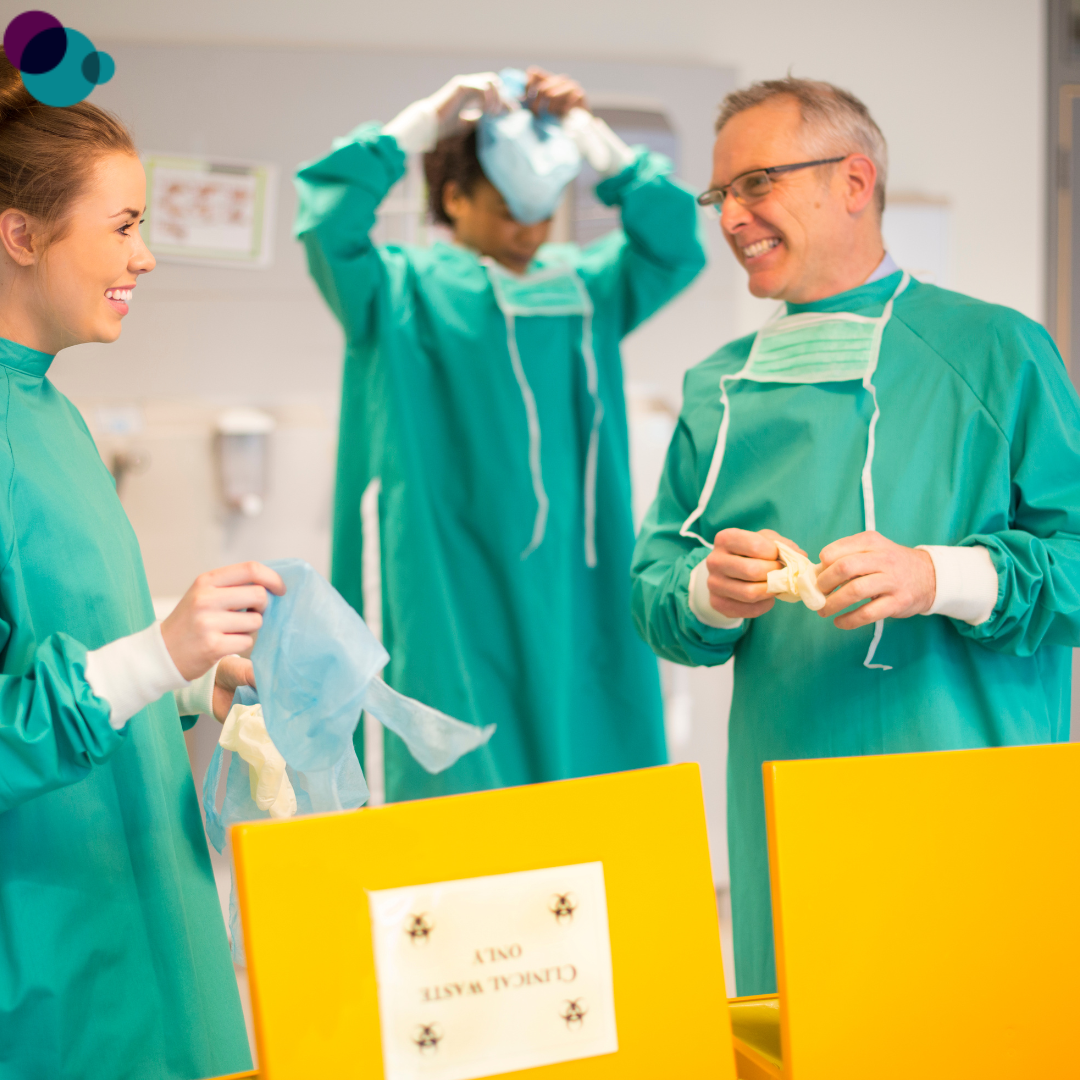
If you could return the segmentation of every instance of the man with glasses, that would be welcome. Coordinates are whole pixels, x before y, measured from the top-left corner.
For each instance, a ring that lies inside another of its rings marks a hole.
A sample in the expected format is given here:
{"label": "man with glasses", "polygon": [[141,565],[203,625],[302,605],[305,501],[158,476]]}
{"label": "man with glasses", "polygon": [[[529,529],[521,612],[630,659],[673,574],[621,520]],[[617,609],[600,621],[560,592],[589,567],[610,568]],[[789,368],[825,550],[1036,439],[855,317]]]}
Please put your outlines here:
{"label": "man with glasses", "polygon": [[938,750],[1058,741],[1068,739],[1071,647],[1080,644],[1080,403],[1052,341],[1042,328],[1017,312],[918,282],[899,269],[884,250],[881,231],[887,161],[884,137],[861,101],[829,84],[786,78],[754,85],[725,99],[717,126],[712,186],[698,201],[716,207],[725,236],[756,295],[785,302],[760,332],[732,342],[687,374],[683,409],[659,491],[635,549],[633,609],[639,629],[659,655],[689,665],[715,665],[737,656],[729,735],[729,839],[738,990],[743,995],[775,990],[762,777],[766,760]]}

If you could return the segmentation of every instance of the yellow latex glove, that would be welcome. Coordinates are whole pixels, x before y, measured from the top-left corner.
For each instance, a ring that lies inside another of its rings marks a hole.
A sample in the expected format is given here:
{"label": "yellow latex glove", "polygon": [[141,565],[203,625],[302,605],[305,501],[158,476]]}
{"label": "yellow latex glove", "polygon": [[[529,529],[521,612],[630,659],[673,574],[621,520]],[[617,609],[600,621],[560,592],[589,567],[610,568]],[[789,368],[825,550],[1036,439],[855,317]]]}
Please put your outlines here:
{"label": "yellow latex glove", "polygon": [[808,557],[780,542],[776,543],[783,568],[769,572],[767,576],[767,591],[782,601],[794,603],[802,602],[812,611],[820,610],[828,601],[817,585],[817,572],[822,564],[812,564]]}
{"label": "yellow latex glove", "polygon": [[286,773],[286,762],[268,735],[260,704],[252,706],[234,705],[225,719],[219,741],[223,748],[236,752],[248,764],[252,797],[259,809],[267,811],[273,818],[286,818],[295,815],[297,807],[295,792]]}

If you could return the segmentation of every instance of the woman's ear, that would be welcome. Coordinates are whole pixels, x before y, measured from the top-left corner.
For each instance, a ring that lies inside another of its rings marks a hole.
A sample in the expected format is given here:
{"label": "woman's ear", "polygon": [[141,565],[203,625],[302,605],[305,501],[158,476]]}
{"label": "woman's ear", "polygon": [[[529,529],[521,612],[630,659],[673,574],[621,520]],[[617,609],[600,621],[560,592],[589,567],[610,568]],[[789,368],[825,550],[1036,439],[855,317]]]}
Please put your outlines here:
{"label": "woman's ear", "polygon": [[32,218],[24,212],[13,209],[9,209],[0,214],[0,243],[7,254],[19,266],[30,266],[39,260],[40,251],[36,249],[35,240],[38,231]]}

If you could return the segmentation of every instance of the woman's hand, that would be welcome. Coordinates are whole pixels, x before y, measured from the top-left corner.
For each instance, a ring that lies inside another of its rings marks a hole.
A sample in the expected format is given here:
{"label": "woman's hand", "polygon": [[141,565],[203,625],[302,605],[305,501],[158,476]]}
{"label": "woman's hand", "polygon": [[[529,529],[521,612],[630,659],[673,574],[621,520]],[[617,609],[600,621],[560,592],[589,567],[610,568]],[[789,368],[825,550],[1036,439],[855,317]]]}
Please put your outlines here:
{"label": "woman's hand", "polygon": [[267,594],[284,595],[285,585],[276,572],[258,562],[247,562],[213,570],[198,577],[172,613],[162,623],[162,635],[174,664],[185,679],[192,680],[204,674],[216,662],[228,655],[247,651],[252,648],[269,598]]}
{"label": "woman's hand", "polygon": [[553,75],[537,67],[530,67],[527,71],[528,79],[526,90],[527,104],[536,113],[543,111],[557,117],[564,117],[571,109],[579,107],[587,110],[586,94],[580,84],[566,75]]}
{"label": "woman's hand", "polygon": [[221,659],[217,668],[212,698],[214,717],[223,724],[231,708],[236,690],[241,686],[256,687],[254,671],[252,661],[239,656],[229,655]]}

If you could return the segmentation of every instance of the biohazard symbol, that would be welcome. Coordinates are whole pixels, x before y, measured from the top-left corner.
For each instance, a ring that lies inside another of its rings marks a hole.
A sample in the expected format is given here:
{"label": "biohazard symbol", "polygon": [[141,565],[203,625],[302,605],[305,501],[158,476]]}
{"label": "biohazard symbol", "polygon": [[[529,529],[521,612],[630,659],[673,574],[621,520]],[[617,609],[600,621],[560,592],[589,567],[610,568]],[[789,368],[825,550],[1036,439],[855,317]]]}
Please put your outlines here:
{"label": "biohazard symbol", "polygon": [[559,1015],[567,1024],[568,1029],[573,1029],[575,1025],[581,1027],[588,1010],[583,1007],[581,1003],[583,999],[567,1000],[563,1012]]}
{"label": "biohazard symbol", "polygon": [[409,921],[406,927],[406,932],[414,944],[418,942],[427,942],[434,929],[434,925],[428,921],[426,913],[409,916]]}
{"label": "biohazard symbol", "polygon": [[555,894],[550,910],[555,916],[557,922],[572,921],[574,913],[577,909],[576,899],[573,893]]}
{"label": "biohazard symbol", "polygon": [[421,1053],[429,1053],[437,1051],[439,1043],[444,1037],[438,1025],[433,1023],[418,1026],[416,1035],[413,1040]]}

